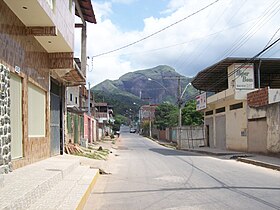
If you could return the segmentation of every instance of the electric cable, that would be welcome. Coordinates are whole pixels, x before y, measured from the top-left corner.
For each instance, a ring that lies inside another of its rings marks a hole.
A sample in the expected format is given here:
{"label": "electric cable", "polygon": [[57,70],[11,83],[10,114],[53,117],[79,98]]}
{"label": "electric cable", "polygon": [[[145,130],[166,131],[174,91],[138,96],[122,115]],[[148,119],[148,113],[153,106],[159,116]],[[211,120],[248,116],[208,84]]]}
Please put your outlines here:
{"label": "electric cable", "polygon": [[[266,47],[254,56],[247,61],[245,62],[236,69],[229,74],[225,77],[220,78],[217,82],[212,85],[213,86],[208,87],[208,90],[204,91],[206,92],[220,84],[226,80],[231,76],[237,72],[239,70],[249,63],[250,63],[256,59],[260,56],[267,51],[271,49],[280,41],[280,36],[279,38],[274,41],[274,42],[269,45],[266,44]],[[195,95],[193,99],[197,96],[199,95]],[[270,39],[268,43],[272,40]],[[243,70],[243,71],[244,72],[246,69]],[[243,73],[239,74],[239,77],[241,74]],[[279,31],[280,29],[276,30]],[[235,80],[237,78],[236,76]]]}
{"label": "electric cable", "polygon": [[[278,0],[275,0],[264,12],[264,13],[259,19],[249,30],[244,33],[243,34],[239,39],[234,42],[233,46],[224,52],[222,57],[227,57],[243,46],[264,24],[268,21],[267,19],[269,18],[269,21],[279,10],[279,8],[280,4],[277,5]],[[276,9],[276,13],[275,11]],[[275,6],[276,5],[278,6]]]}
{"label": "electric cable", "polygon": [[92,59],[98,57],[115,52],[123,49],[136,44],[145,40],[166,30],[167,29],[185,20],[205,10],[211,6],[215,4],[221,0],[216,0],[206,6],[198,10],[183,18],[161,29],[153,33],[138,40],[123,46],[115,49],[95,55],[92,56]]}

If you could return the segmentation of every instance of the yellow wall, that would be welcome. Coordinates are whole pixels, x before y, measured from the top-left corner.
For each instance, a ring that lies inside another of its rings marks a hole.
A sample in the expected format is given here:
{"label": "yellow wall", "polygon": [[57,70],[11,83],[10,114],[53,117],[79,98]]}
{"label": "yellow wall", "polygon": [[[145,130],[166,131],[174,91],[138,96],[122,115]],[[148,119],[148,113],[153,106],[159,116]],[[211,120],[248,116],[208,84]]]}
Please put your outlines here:
{"label": "yellow wall", "polygon": [[[247,133],[247,118],[246,111],[247,103],[244,99],[243,101],[236,100],[232,97],[235,95],[230,95],[232,96],[222,98],[209,104],[207,104],[207,108],[204,112],[208,111],[213,110],[213,115],[207,116],[205,116],[205,119],[213,117],[213,135],[215,148],[217,146],[216,137],[216,126],[215,121],[216,116],[226,115],[226,149],[232,150],[245,151],[247,150],[247,136],[242,136],[241,135],[242,130],[246,135]],[[232,110],[230,110],[230,105],[234,104],[242,102],[243,102],[243,108]],[[215,110],[224,107],[225,107],[225,112],[215,114]],[[219,93],[220,95],[223,93]]]}
{"label": "yellow wall", "polygon": [[[228,83],[228,89],[218,93],[208,98],[207,99],[207,108],[205,111],[213,110],[213,115],[209,116],[205,115],[205,119],[213,117],[213,132],[214,144],[217,148],[217,145],[216,122],[215,117],[221,115],[226,115],[226,149],[233,150],[243,151],[247,151],[247,93],[254,91],[256,89],[245,90],[241,90],[235,89],[235,76],[233,72],[235,63],[228,67],[228,76],[229,74]],[[230,110],[230,105],[236,104],[242,102],[243,102],[243,108],[238,109]],[[225,107],[225,112],[216,114],[215,110],[222,107]]]}
{"label": "yellow wall", "polygon": [[[227,140],[227,149],[231,150],[246,151],[247,149],[247,114],[246,116],[247,102],[243,100],[243,108],[234,110],[229,110],[229,107],[227,107],[227,111],[226,114],[227,118],[226,122]],[[238,103],[237,101],[228,101],[233,104]],[[240,135],[242,131],[246,135],[244,136]]]}

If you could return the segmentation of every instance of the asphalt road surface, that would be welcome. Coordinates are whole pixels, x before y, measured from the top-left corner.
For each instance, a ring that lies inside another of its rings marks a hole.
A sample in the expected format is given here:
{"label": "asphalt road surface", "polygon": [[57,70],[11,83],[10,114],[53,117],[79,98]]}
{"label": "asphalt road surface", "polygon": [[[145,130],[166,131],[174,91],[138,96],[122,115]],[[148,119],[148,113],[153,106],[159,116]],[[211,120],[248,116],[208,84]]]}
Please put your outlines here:
{"label": "asphalt road surface", "polygon": [[115,157],[109,161],[109,169],[110,175],[101,175],[98,179],[93,191],[90,196],[84,209],[121,210],[144,210],[149,209],[161,210],[166,209],[171,210],[180,209],[205,209],[209,210],[226,209],[262,209],[280,209],[280,172],[256,166],[227,159],[211,157],[194,153],[173,150],[159,145],[151,140],[142,137],[137,134],[131,134],[127,131],[121,131],[121,141],[118,145],[117,153]]}

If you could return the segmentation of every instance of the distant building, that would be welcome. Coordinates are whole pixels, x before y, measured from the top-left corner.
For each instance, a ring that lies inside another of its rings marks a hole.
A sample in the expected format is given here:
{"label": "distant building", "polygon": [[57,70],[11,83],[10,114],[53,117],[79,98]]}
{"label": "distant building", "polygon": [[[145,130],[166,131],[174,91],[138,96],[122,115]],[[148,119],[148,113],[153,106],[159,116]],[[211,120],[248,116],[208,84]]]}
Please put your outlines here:
{"label": "distant building", "polygon": [[[84,85],[79,86],[69,87],[67,89],[67,115],[66,138],[65,142],[70,143],[85,144],[84,140],[88,143],[92,143],[97,140],[97,132],[95,116],[95,110],[93,106],[94,104],[94,99],[93,94],[90,94],[90,100],[88,95],[88,91]],[[90,107],[88,107],[88,99],[90,102]],[[90,115],[88,115],[88,109],[90,109]]]}
{"label": "distant building", "polygon": [[114,122],[113,111],[113,107],[105,102],[99,102],[101,103],[96,103],[94,104],[95,110],[95,117],[98,123],[98,139],[100,139],[106,135],[110,135],[112,132],[112,130],[110,124],[113,124]]}
{"label": "distant building", "polygon": [[206,140],[205,144],[210,147],[223,149],[254,152],[275,153],[280,153],[280,139],[279,120],[280,112],[279,108],[280,102],[280,59],[268,59],[264,58],[258,59],[252,61],[248,58],[227,58],[199,72],[192,82],[192,85],[197,89],[203,91],[214,92],[215,94],[208,97],[204,101],[205,95],[197,98],[197,108],[204,112],[204,116]]}
{"label": "distant building", "polygon": [[152,104],[154,105],[144,105],[140,107],[139,114],[140,122],[150,121],[154,121],[155,117],[155,111],[158,105]]}

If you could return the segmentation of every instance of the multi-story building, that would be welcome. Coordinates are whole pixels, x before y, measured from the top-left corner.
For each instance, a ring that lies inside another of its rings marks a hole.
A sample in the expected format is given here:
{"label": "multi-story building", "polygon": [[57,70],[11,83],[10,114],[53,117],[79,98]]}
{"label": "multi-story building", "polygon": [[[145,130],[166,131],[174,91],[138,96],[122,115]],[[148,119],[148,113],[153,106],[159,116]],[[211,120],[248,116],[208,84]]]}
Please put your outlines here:
{"label": "multi-story building", "polygon": [[197,105],[198,109],[204,111],[204,120],[206,131],[206,139],[205,144],[210,147],[223,149],[254,152],[275,153],[280,152],[280,141],[279,120],[280,113],[279,109],[280,93],[280,59],[264,58],[259,59],[241,58],[227,58],[199,72],[192,82],[192,85],[199,90],[215,93],[207,98],[205,93],[200,96]]}
{"label": "multi-story building", "polygon": [[88,91],[84,85],[69,87],[67,89],[67,116],[66,139],[66,143],[76,143],[80,144],[87,145],[87,143],[91,143],[97,140],[97,134],[96,121],[94,117],[95,116],[94,99],[93,94],[90,94],[90,97],[88,97]]}
{"label": "multi-story building", "polygon": [[[0,2],[0,37],[1,47],[0,51],[1,77],[1,110],[0,115],[1,119],[0,130],[1,137],[0,152],[0,173],[11,171],[13,168],[17,168],[51,156],[63,153],[64,145],[64,135],[66,104],[65,101],[65,90],[67,86],[72,86],[85,84],[86,48],[86,22],[96,23],[90,0],[79,0],[75,1],[63,0],[32,0],[28,1],[8,0],[4,0]],[[73,57],[74,45],[75,14],[79,16],[82,20],[82,24],[76,24],[76,27],[82,28],[82,54],[81,58],[82,62],[81,70],[76,64]]]}
{"label": "multi-story building", "polygon": [[112,132],[112,130],[110,126],[109,125],[113,123],[114,123],[113,112],[112,106],[104,102],[99,102],[101,103],[96,103],[94,104],[95,110],[95,117],[97,121],[98,125],[98,139],[100,139],[106,135],[110,135]]}
{"label": "multi-story building", "polygon": [[[155,118],[155,111],[158,105],[154,104],[150,104],[152,105],[144,105],[140,107],[139,114],[140,125],[141,129],[140,133],[144,135],[146,135],[152,137],[152,123],[154,122]],[[145,124],[146,124],[149,123],[149,130],[145,129]]]}

